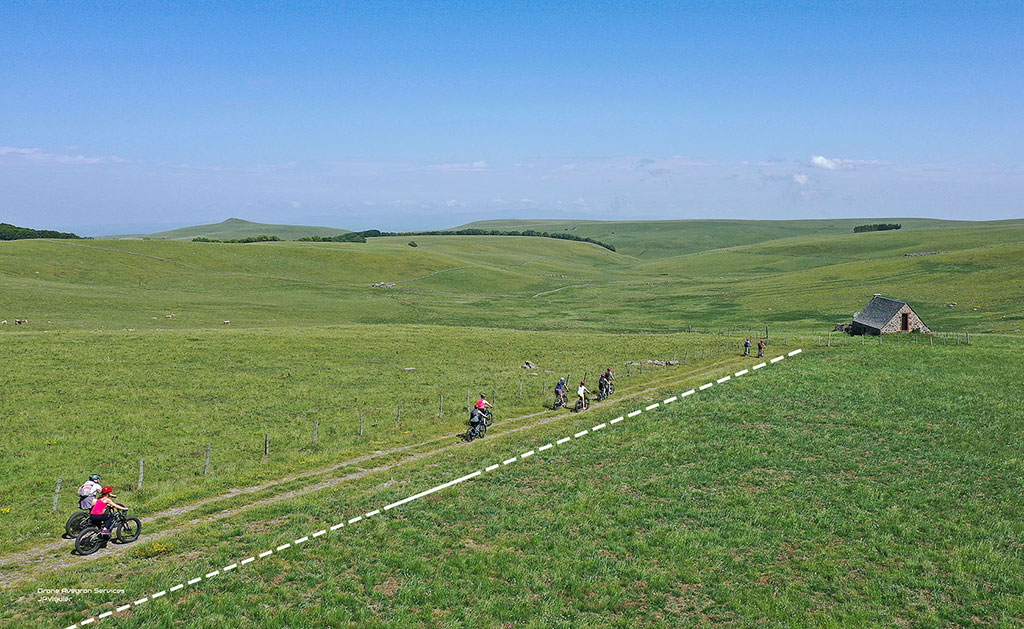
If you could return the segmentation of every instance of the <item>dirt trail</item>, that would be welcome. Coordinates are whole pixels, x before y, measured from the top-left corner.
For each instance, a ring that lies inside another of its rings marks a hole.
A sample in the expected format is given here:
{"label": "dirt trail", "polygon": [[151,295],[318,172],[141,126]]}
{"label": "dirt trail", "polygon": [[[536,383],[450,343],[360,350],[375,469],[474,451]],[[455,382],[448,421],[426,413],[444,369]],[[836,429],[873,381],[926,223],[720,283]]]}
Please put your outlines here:
{"label": "dirt trail", "polygon": [[[158,540],[174,535],[192,527],[217,521],[251,510],[257,506],[286,500],[362,478],[368,475],[387,471],[464,445],[455,435],[443,435],[425,441],[373,452],[346,460],[321,469],[291,475],[271,481],[242,488],[235,488],[211,497],[146,516],[144,526],[158,520],[187,514],[203,506],[242,495],[251,494],[297,480],[325,475],[342,468],[386,456],[403,453],[446,441],[447,445],[411,453],[400,460],[316,482],[310,485],[263,498],[257,502],[226,509],[209,515],[197,517],[144,536],[146,542]],[[102,552],[83,557],[71,554],[72,540],[61,539],[0,557],[0,587],[9,587],[21,581],[30,580],[37,574],[125,552],[133,548],[135,544],[123,545],[111,544]],[[550,410],[500,420],[488,435],[497,438],[526,431],[570,416],[565,413],[551,414]],[[717,364],[673,374],[642,390],[615,397],[615,403],[641,397],[723,365]],[[533,419],[543,415],[548,416],[506,429],[508,423]]]}

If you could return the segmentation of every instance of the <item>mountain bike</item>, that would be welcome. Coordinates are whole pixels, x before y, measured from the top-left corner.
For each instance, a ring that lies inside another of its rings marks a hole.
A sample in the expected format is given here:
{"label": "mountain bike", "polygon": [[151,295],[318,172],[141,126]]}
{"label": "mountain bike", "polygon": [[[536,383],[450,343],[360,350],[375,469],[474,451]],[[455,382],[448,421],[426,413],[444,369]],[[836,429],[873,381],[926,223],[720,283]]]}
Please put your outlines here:
{"label": "mountain bike", "polygon": [[578,397],[573,410],[578,413],[586,410],[590,408],[590,402],[588,394],[584,394],[582,399]]}
{"label": "mountain bike", "polygon": [[119,543],[128,543],[136,541],[141,533],[141,521],[136,517],[126,517],[123,511],[115,510],[110,525],[110,536],[104,537],[99,527],[91,525],[84,527],[75,539],[75,550],[78,555],[88,555],[97,551],[109,540],[113,540]]}
{"label": "mountain bike", "polygon": [[463,437],[465,441],[470,442],[476,438],[481,438],[485,437],[487,428],[493,424],[493,415],[489,408],[479,413],[482,420],[474,424],[472,422]]}

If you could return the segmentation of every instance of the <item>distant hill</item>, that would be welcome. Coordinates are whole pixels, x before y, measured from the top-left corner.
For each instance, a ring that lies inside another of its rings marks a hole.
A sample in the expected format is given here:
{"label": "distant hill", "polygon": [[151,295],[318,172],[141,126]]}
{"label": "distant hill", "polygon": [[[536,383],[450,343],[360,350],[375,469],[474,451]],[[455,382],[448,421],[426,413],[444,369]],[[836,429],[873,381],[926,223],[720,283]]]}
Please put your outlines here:
{"label": "distant hill", "polygon": [[564,232],[612,244],[620,254],[646,259],[653,259],[724,248],[754,244],[789,237],[835,234],[852,234],[854,227],[869,222],[901,223],[904,230],[921,228],[1022,225],[1024,220],[990,221],[956,221],[921,218],[851,218],[846,219],[796,220],[669,220],[647,221],[523,220],[516,219],[476,221],[453,229],[477,228],[482,229],[519,230],[529,229],[552,232]]}
{"label": "distant hill", "polygon": [[99,237],[103,239],[137,239],[146,238],[158,240],[190,240],[196,237],[203,237],[221,240],[263,235],[274,235],[286,240],[294,240],[307,236],[332,236],[349,233],[351,230],[319,226],[284,225],[258,223],[236,218],[230,218],[220,223],[193,226],[149,234],[118,235]]}

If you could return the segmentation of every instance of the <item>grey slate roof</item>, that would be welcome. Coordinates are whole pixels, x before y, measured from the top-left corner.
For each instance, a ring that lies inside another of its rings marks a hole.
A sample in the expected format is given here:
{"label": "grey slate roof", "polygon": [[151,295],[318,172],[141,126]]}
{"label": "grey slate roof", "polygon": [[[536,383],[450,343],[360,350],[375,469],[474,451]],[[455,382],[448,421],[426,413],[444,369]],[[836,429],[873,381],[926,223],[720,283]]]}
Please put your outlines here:
{"label": "grey slate roof", "polygon": [[880,329],[886,325],[906,304],[905,302],[891,299],[880,296],[874,296],[873,298],[865,308],[854,316],[854,322],[872,328]]}

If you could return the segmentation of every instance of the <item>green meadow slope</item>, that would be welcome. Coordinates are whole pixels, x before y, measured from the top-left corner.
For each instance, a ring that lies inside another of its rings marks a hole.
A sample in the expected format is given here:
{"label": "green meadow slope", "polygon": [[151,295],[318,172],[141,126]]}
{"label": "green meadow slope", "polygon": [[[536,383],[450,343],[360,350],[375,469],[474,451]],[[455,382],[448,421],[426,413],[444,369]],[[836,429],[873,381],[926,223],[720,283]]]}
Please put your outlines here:
{"label": "green meadow slope", "polygon": [[874,223],[900,223],[904,230],[943,227],[994,226],[998,227],[1024,224],[1024,220],[975,222],[920,218],[882,218],[854,219],[794,220],[685,220],[629,221],[543,220],[516,219],[477,221],[457,228],[469,228],[511,230],[531,230],[568,233],[610,243],[621,253],[644,259],[671,257],[684,254],[758,243],[784,238],[833,234],[850,234],[855,226]]}
{"label": "green meadow slope", "polygon": [[99,239],[121,239],[126,238],[135,239],[146,238],[160,240],[190,240],[197,237],[204,237],[218,240],[243,238],[261,235],[275,235],[285,240],[294,240],[307,236],[332,236],[349,233],[349,230],[318,226],[267,224],[252,222],[236,218],[230,218],[222,222],[213,224],[192,226],[148,234],[120,235],[102,237]]}
{"label": "green meadow slope", "polygon": [[[803,235],[688,254],[640,259],[590,244],[535,237],[417,236],[418,247],[409,247],[407,237],[371,238],[365,243],[271,243],[231,244],[164,241],[19,241],[0,243],[0,319],[29,318],[32,330],[177,329],[222,326],[303,326],[333,324],[423,323],[500,328],[667,332],[696,327],[774,325],[797,332],[826,331],[861,308],[874,292],[909,301],[934,330],[1011,332],[1022,328],[1024,312],[1024,225],[1007,225],[907,229],[885,232]],[[904,253],[937,252],[933,255],[906,257]]]}

